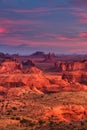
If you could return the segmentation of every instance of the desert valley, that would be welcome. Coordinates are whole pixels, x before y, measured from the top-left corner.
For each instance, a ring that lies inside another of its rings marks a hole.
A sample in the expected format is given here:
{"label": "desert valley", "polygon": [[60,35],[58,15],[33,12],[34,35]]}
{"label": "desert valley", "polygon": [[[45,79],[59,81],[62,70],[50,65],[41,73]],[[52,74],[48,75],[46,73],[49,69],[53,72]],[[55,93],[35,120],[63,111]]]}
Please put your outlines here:
{"label": "desert valley", "polygon": [[87,0],[0,0],[0,130],[87,130]]}
{"label": "desert valley", "polygon": [[43,52],[38,51],[28,56],[23,56],[16,54],[12,55],[1,53],[0,54],[0,130],[86,130],[87,126],[87,55],[58,55],[58,56],[53,53],[50,53],[46,54]]}

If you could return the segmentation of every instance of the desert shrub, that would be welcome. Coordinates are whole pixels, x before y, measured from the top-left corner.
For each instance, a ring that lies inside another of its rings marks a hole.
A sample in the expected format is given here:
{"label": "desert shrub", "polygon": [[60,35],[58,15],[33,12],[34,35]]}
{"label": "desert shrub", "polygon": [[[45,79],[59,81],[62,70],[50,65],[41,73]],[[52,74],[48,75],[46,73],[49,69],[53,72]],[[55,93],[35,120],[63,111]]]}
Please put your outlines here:
{"label": "desert shrub", "polygon": [[13,110],[17,110],[17,108],[16,107],[12,107]]}
{"label": "desert shrub", "polygon": [[12,114],[12,110],[10,109],[11,110],[7,110],[6,113],[7,115],[11,115]]}
{"label": "desert shrub", "polygon": [[86,128],[82,128],[79,130],[86,130]]}
{"label": "desert shrub", "polygon": [[31,126],[31,127],[35,125],[35,123],[30,120],[26,119],[24,119],[24,118],[20,120],[20,123],[27,126]]}
{"label": "desert shrub", "polygon": [[81,126],[84,126],[84,122],[81,121]]}
{"label": "desert shrub", "polygon": [[20,120],[20,117],[12,116],[11,119],[14,120]]}
{"label": "desert shrub", "polygon": [[13,120],[15,120],[15,117],[13,116],[10,118]]}
{"label": "desert shrub", "polygon": [[42,98],[45,96],[43,95],[39,96]]}
{"label": "desert shrub", "polygon": [[25,122],[26,124],[28,120],[23,118],[23,119],[20,120],[20,123],[24,124]]}
{"label": "desert shrub", "polygon": [[16,120],[20,120],[20,117],[15,117]]}
{"label": "desert shrub", "polygon": [[50,130],[55,130],[58,124],[55,122],[51,120],[49,120],[49,126]]}
{"label": "desert shrub", "polygon": [[40,124],[38,125],[42,125],[46,122],[43,120],[39,119],[38,123]]}
{"label": "desert shrub", "polygon": [[51,120],[49,123],[50,126],[53,126],[54,124],[53,120],[52,122]]}

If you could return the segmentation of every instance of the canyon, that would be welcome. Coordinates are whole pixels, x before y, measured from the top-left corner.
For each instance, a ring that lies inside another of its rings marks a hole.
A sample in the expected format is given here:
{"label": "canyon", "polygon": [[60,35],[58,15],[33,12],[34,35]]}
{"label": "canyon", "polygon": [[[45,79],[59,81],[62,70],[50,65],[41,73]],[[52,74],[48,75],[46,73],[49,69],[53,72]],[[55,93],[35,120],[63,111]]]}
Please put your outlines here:
{"label": "canyon", "polygon": [[[34,55],[26,56],[12,55],[8,55],[8,59],[7,57],[6,59],[7,55],[1,53],[0,58],[0,112],[1,110],[0,117],[1,115],[0,124],[0,128],[5,129],[12,129],[14,126],[14,129],[33,129],[38,130],[36,129],[43,130],[50,130],[50,125],[52,125],[51,127],[55,129],[55,130],[61,127],[61,129],[73,129],[77,127],[78,124],[80,130],[81,127],[82,127],[86,126],[87,116],[87,93],[87,60],[84,58],[80,60],[81,59],[74,59],[71,55],[71,59],[67,61],[64,60],[64,56],[60,57],[50,53],[45,55],[44,53],[39,52],[37,53],[32,54]],[[81,122],[84,123],[84,126],[81,126],[81,123]],[[2,124],[3,120],[5,123],[5,125]],[[73,126],[73,121],[74,123],[75,126]],[[10,125],[11,121],[13,123]]]}

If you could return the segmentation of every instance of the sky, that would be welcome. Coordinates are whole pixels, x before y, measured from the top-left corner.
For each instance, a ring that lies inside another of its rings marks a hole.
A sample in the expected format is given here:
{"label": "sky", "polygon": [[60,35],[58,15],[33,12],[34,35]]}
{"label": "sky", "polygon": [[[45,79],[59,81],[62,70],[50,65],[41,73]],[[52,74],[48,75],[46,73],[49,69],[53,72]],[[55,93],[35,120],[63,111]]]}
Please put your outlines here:
{"label": "sky", "polygon": [[11,53],[28,54],[32,53],[36,51],[53,52],[57,53],[58,54],[87,54],[87,0],[0,0],[0,51],[7,53]]}

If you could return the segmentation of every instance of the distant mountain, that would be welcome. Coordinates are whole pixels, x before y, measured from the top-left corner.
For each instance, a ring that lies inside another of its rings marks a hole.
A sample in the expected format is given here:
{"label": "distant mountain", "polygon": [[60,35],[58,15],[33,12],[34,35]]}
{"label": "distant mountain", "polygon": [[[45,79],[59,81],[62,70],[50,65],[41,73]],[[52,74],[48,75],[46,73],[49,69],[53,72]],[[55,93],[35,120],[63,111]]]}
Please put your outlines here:
{"label": "distant mountain", "polygon": [[0,58],[2,58],[6,56],[4,53],[0,52]]}
{"label": "distant mountain", "polygon": [[11,58],[13,57],[8,54],[6,54],[2,52],[0,52],[0,61],[11,59],[13,59]]}
{"label": "distant mountain", "polygon": [[40,51],[37,51],[29,56],[34,57],[41,57],[41,58],[45,57],[45,53]]}

